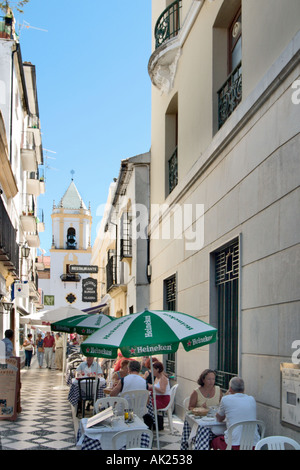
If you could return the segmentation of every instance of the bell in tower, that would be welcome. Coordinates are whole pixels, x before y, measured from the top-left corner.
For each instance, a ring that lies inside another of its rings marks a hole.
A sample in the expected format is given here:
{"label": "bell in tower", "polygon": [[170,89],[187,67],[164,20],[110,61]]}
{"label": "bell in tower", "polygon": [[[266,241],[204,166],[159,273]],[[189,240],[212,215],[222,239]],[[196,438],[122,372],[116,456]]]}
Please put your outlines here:
{"label": "bell in tower", "polygon": [[76,249],[77,245],[76,238],[76,233],[74,228],[69,228],[67,232],[67,249]]}

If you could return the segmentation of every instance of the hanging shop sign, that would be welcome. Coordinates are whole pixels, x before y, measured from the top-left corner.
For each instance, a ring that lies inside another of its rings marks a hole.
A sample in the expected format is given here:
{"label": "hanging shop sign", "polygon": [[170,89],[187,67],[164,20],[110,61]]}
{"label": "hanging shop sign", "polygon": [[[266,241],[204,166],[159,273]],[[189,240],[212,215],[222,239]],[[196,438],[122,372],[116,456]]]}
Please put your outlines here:
{"label": "hanging shop sign", "polygon": [[83,279],[82,282],[82,301],[85,302],[97,302],[97,280],[90,277],[89,278]]}

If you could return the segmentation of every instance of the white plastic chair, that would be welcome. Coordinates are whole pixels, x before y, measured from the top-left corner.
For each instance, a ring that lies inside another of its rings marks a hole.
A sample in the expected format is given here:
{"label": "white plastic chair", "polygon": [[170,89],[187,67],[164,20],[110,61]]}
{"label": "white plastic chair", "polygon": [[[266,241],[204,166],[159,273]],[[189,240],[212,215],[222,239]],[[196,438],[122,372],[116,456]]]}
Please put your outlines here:
{"label": "white plastic chair", "polygon": [[167,413],[167,415],[171,432],[173,435],[173,419],[172,415],[176,392],[179,384],[175,384],[175,385],[171,387],[170,396],[170,401],[168,405],[165,408],[161,409],[158,410],[158,413],[165,412]]}
{"label": "white plastic chair", "polygon": [[[257,444],[256,443],[255,450],[290,450],[291,447],[295,450],[300,450],[300,444],[293,439],[283,436],[272,436],[261,439]],[[262,449],[262,448],[266,446],[266,449]]]}
{"label": "white plastic chair", "polygon": [[183,401],[183,407],[185,411],[188,411],[189,409],[190,396],[186,397]]}
{"label": "white plastic chair", "polygon": [[149,397],[149,391],[145,390],[129,390],[131,391],[122,392],[118,395],[121,397],[126,399],[128,403],[129,408],[133,410],[134,414],[135,414],[140,418],[142,419],[145,414],[147,414],[147,404]]}
{"label": "white plastic chair", "polygon": [[[126,445],[126,450],[131,449],[139,449],[141,450],[152,449],[153,435],[152,430],[140,428],[136,429],[130,429],[125,431],[121,431],[112,436],[112,450],[117,450],[124,449]],[[148,440],[147,447],[144,439],[147,435]]]}
{"label": "white plastic chair", "polygon": [[254,446],[254,440],[257,427],[259,428],[259,433],[261,438],[263,438],[265,430],[265,425],[263,421],[259,420],[250,420],[248,421],[244,421],[236,423],[232,425],[228,428],[227,435],[227,445],[226,450],[231,450],[232,446],[232,436],[233,432],[237,427],[242,426],[241,436],[240,443],[240,450],[252,450]]}
{"label": "white plastic chair", "polygon": [[117,413],[120,415],[124,413],[124,409],[129,408],[128,402],[125,398],[117,397],[108,397],[106,398],[101,398],[96,401],[94,407],[94,414],[95,414],[99,413],[101,408],[116,407]]}

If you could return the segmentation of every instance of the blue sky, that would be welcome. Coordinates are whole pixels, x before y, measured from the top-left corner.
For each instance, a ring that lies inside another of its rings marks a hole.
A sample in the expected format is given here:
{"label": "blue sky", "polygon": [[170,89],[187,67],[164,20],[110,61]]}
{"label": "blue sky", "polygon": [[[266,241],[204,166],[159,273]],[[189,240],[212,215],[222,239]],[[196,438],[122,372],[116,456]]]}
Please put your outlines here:
{"label": "blue sky", "polygon": [[151,54],[151,0],[118,0],[112,1],[96,0],[30,0],[22,14],[15,12],[16,20],[21,24],[20,37],[22,59],[36,65],[38,99],[41,124],[43,148],[57,153],[43,151],[46,167],[46,194],[39,197],[39,206],[44,212],[46,231],[40,234],[41,247],[49,253],[52,236],[51,216],[53,200],[58,203],[71,181],[71,170],[74,170],[74,181],[86,205],[90,202],[93,216],[92,243],[95,239],[97,226],[101,219],[96,213],[98,207],[106,202],[110,183],[118,176],[121,160],[149,151],[151,143],[151,83],[147,70],[148,61]]}

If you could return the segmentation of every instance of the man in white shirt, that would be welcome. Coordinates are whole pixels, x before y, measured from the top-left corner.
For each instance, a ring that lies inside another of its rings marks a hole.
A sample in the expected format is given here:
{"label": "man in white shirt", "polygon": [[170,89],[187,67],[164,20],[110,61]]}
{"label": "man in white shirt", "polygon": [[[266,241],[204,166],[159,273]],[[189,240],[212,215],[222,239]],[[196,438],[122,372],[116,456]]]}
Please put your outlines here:
{"label": "man in white shirt", "polygon": [[110,394],[110,396],[118,396],[122,392],[126,392],[132,390],[146,390],[146,381],[140,374],[140,370],[141,366],[139,361],[133,360],[128,363],[129,374],[122,379],[119,380],[114,388]]}
{"label": "man in white shirt", "polygon": [[[227,430],[232,424],[242,421],[256,420],[256,403],[255,398],[244,393],[244,380],[238,377],[231,378],[229,385],[229,390],[228,394],[222,397],[218,411],[216,415],[217,420],[221,422],[226,419]],[[227,446],[227,431],[225,431],[224,436],[219,436],[212,440],[211,447],[215,449],[225,450]],[[234,430],[232,440],[232,449],[237,450],[239,449],[241,434],[241,427],[239,427]],[[257,430],[256,433],[253,445],[257,443],[260,438]]]}
{"label": "man in white shirt", "polygon": [[88,374],[97,375],[102,374],[102,370],[99,364],[97,364],[99,363],[94,361],[94,357],[87,357],[86,360],[79,365],[76,370],[77,372],[81,372],[88,376]]}

